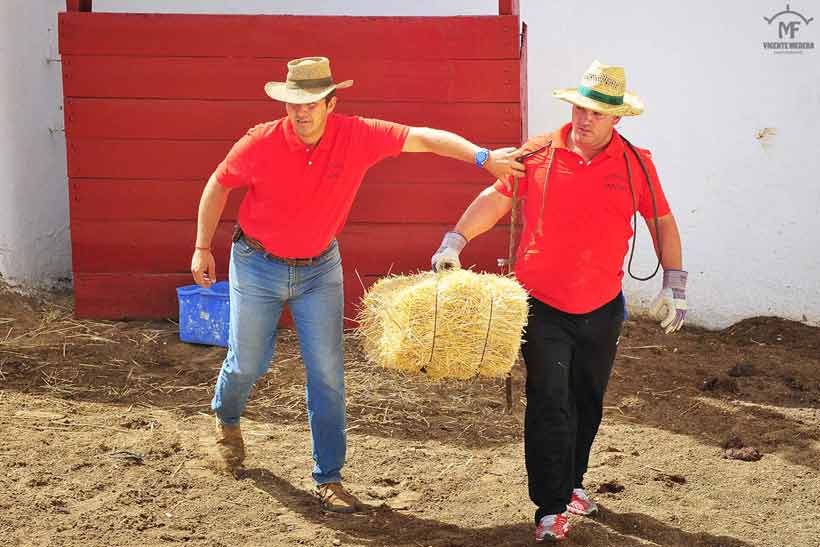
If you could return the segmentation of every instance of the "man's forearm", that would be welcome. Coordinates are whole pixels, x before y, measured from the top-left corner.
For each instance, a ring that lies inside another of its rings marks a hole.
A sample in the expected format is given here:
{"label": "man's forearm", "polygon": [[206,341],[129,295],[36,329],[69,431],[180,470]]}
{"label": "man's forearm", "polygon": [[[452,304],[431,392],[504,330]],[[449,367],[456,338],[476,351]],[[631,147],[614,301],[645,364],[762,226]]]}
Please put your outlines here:
{"label": "man's forearm", "polygon": [[213,236],[220,219],[229,195],[230,189],[222,186],[212,174],[207,184],[202,195],[199,205],[197,227],[196,247],[206,248],[210,248]]}
{"label": "man's forearm", "polygon": [[447,131],[423,127],[411,129],[411,136],[406,143],[408,143],[404,151],[411,152],[427,152],[468,162],[474,162],[475,154],[481,148],[459,135]]}
{"label": "man's forearm", "polygon": [[518,177],[525,175],[525,167],[518,159],[522,151],[513,147],[499,148],[484,154],[477,154],[483,149],[458,135],[447,131],[423,127],[411,127],[402,148],[402,152],[427,152],[471,163],[475,162],[491,173],[496,179],[505,180],[510,177]]}
{"label": "man's forearm", "polygon": [[670,214],[663,217],[658,218],[658,227],[660,234],[660,238],[655,230],[655,223],[653,219],[647,220],[647,225],[651,234],[657,255],[661,257],[661,265],[664,270],[683,270],[681,239],[675,219],[673,215]]}
{"label": "man's forearm", "polygon": [[482,191],[479,195],[467,208],[456,225],[455,230],[464,236],[468,241],[492,228],[511,208],[512,200],[497,191],[492,186]]}

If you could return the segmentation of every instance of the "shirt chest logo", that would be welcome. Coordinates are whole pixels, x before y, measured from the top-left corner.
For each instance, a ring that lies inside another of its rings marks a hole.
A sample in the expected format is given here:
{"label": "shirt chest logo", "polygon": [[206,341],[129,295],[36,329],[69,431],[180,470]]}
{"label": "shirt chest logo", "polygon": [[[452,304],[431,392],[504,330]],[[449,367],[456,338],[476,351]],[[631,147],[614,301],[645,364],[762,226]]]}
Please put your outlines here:
{"label": "shirt chest logo", "polygon": [[620,173],[608,173],[604,178],[604,188],[609,191],[625,192],[629,191],[628,181],[624,175]]}
{"label": "shirt chest logo", "polygon": [[326,178],[331,179],[336,179],[341,178],[344,172],[344,163],[338,162],[330,162],[327,167]]}

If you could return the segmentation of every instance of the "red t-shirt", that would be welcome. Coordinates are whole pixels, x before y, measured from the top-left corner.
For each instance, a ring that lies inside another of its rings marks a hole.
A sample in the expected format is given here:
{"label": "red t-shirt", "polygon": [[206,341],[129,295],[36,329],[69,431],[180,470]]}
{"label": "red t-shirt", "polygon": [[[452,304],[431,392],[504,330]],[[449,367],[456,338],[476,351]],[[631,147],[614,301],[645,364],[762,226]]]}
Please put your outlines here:
{"label": "red t-shirt", "polygon": [[[574,314],[587,313],[607,303],[621,291],[624,259],[632,233],[631,220],[633,209],[624,152],[629,161],[637,210],[645,219],[652,219],[655,214],[647,182],[635,156],[615,130],[609,145],[587,164],[579,155],[567,149],[566,140],[572,124],[568,124],[553,133],[533,138],[524,146],[532,152],[552,139],[554,157],[542,213],[542,198],[547,167],[548,149],[526,160],[526,176],[519,180],[518,194],[524,201],[522,209],[524,224],[516,257],[515,272],[517,278],[532,296],[553,307]],[[663,192],[649,150],[638,149],[647,169],[655,196],[657,216],[662,217],[671,212]],[[505,196],[512,196],[498,181],[494,187]]]}
{"label": "red t-shirt", "polygon": [[260,241],[270,253],[281,257],[304,258],[318,256],[342,229],[362,180],[368,168],[384,158],[398,155],[402,149],[409,130],[408,126],[380,120],[330,114],[322,138],[315,147],[305,145],[294,131],[288,117],[255,126],[237,142],[217,168],[215,174],[219,183],[228,188],[247,186],[248,190],[239,211],[239,223],[248,235]]}

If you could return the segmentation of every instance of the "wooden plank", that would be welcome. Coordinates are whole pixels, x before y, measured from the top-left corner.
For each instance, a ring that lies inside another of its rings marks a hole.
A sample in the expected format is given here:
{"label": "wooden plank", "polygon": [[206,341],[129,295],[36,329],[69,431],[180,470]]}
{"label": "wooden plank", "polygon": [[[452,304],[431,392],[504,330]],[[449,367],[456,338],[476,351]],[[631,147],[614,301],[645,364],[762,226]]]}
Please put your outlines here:
{"label": "wooden plank", "polygon": [[[72,220],[122,221],[135,220],[195,220],[204,181],[175,181],[84,179],[71,179],[69,185]],[[348,222],[455,223],[457,217],[486,185],[481,182],[411,183],[380,183],[369,179],[360,189]],[[231,193],[222,216],[222,220],[236,220],[240,203],[245,193],[243,188]]]}
{"label": "wooden plank", "polygon": [[[172,273],[190,272],[190,262],[196,234],[196,223],[191,221],[143,221],[131,222],[89,221],[71,220],[72,264],[74,273],[110,273],[114,272],[151,273],[163,272]],[[227,262],[233,223],[224,221],[217,228],[212,245],[217,265],[217,273],[223,276],[227,270]]]}
{"label": "wooden plank", "polygon": [[415,224],[440,224],[454,226],[461,214],[477,196],[492,180],[479,183],[432,183],[402,184],[372,184],[368,182],[362,186],[352,208],[348,221],[352,223],[400,223],[409,226]]}
{"label": "wooden plank", "polygon": [[233,145],[233,141],[151,141],[82,139],[70,138],[67,145],[68,177],[117,178],[176,179],[191,179],[206,180]]}
{"label": "wooden plank", "polygon": [[[67,149],[69,178],[84,178],[186,180],[206,180],[232,147],[234,141],[160,141],[156,140],[80,139],[70,139]],[[401,182],[469,182],[490,183],[492,179],[488,172],[478,169],[472,164],[428,154],[415,154],[405,153],[396,158],[386,159],[372,167],[368,173],[368,179]],[[492,146],[519,146],[518,137],[508,142],[497,143]]]}
{"label": "wooden plank", "polygon": [[[66,136],[70,139],[85,138],[155,139],[166,140],[214,140],[239,139],[249,127],[263,121],[284,115],[284,105],[271,101],[226,101],[141,99],[65,99]],[[339,102],[337,111],[341,114],[378,118],[414,126],[430,126],[455,132],[470,140],[485,143],[497,143],[517,140],[520,135],[520,109],[518,103],[376,103]]]}
{"label": "wooden plank", "polygon": [[[192,220],[197,218],[199,200],[205,184],[204,178],[197,181],[89,179],[69,179],[69,192],[72,220],[122,221],[127,220]],[[222,216],[223,220],[232,220],[236,218],[240,202],[246,192],[241,189],[232,192]]]}
{"label": "wooden plank", "polygon": [[304,56],[307,49],[313,52],[333,52],[333,57],[355,59],[513,59],[518,57],[517,16],[427,17],[385,17],[234,15],[131,14],[96,13],[93,18],[70,12],[59,15],[60,52],[64,55],[106,55],[200,57],[263,57],[294,58]]}
{"label": "wooden plank", "polygon": [[75,272],[73,279],[75,301],[74,314],[80,318],[133,319],[158,319],[178,317],[178,304],[175,291],[177,287],[193,284],[191,274],[90,274]]}
{"label": "wooden plank", "polygon": [[[176,288],[195,284],[191,274],[158,274],[106,273],[98,274],[75,273],[73,278],[74,292],[74,315],[79,318],[98,319],[157,319],[178,318],[179,307]],[[358,282],[354,286],[351,278],[350,302],[346,302],[346,311],[350,311],[352,317],[355,313],[355,304],[360,301],[362,291]],[[286,306],[279,327],[292,328],[292,320]],[[227,276],[218,277],[218,281],[225,281]],[[355,326],[352,322],[345,327]]]}
{"label": "wooden plank", "polygon": [[[82,273],[184,273],[189,271],[196,226],[194,221],[129,221],[123,222],[74,220],[71,225],[73,270]],[[410,271],[420,268],[429,268],[429,259],[439,244],[443,233],[452,225],[456,218],[446,224],[348,224],[338,238],[348,268],[358,270],[360,274],[380,274],[389,271]],[[507,230],[500,226],[470,245],[464,254],[465,265],[478,261],[483,268],[493,267],[495,257],[505,254]],[[221,222],[217,229],[213,244],[218,273],[226,269],[233,222]],[[490,249],[492,254],[490,262],[485,260]],[[461,211],[453,211],[454,217]]]}
{"label": "wooden plank", "polygon": [[[63,55],[62,64],[65,97],[154,98],[195,99],[268,99],[263,90],[264,83],[270,80],[284,81],[286,74],[286,58],[264,59],[219,57],[215,58],[89,56]],[[354,79],[354,86],[339,93],[340,101],[411,102],[517,102],[519,98],[519,63],[518,59],[502,60],[374,60],[365,64],[359,59],[338,58],[333,60],[333,71],[338,80]],[[481,79],[481,85],[476,85],[476,79]]]}

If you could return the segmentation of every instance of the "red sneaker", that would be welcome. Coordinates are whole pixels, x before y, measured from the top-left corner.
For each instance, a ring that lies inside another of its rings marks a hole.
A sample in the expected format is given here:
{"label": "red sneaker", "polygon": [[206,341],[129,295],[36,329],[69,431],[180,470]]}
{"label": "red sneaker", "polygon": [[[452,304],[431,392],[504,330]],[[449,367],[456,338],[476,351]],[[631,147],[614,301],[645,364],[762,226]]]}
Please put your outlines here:
{"label": "red sneaker", "polygon": [[598,508],[596,504],[589,498],[583,488],[577,488],[573,490],[570,502],[567,506],[567,510],[571,513],[576,515],[587,516],[597,512]]}
{"label": "red sneaker", "polygon": [[570,529],[568,513],[564,512],[565,513],[548,515],[541,518],[535,532],[535,539],[536,543],[541,543],[545,541],[560,541],[566,539]]}

